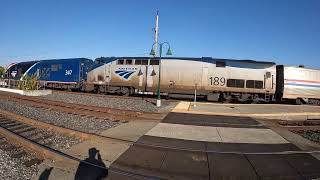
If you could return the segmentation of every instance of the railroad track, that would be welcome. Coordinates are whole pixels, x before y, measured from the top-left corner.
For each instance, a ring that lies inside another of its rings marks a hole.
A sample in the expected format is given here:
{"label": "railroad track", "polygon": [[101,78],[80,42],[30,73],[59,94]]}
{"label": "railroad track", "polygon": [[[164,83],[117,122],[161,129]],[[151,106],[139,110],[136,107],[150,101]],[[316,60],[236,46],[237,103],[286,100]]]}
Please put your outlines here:
{"label": "railroad track", "polygon": [[[83,92],[76,92],[68,91],[52,90],[57,93],[62,93],[82,95],[90,96],[95,97],[103,97],[114,98],[119,99],[117,98],[126,99],[141,100],[148,100],[152,101],[155,100],[155,95],[141,95],[139,94],[131,96],[122,96],[118,95],[104,94],[98,94],[87,92],[89,93]],[[180,100],[168,99],[161,99],[165,102],[176,102]]]}
{"label": "railroad track", "polygon": [[5,136],[0,133],[0,149],[7,152],[9,155],[10,153],[10,157],[15,159],[19,159],[20,162],[27,167],[30,167],[37,164],[39,164],[44,160],[40,157],[30,155],[30,152],[28,152],[21,146],[19,146],[10,142]]}
{"label": "railroad track", "polygon": [[49,110],[54,110],[71,114],[90,117],[94,117],[99,119],[112,120],[125,120],[129,121],[136,120],[154,120],[158,121],[162,119],[166,114],[159,113],[143,112],[139,111],[127,110],[118,109],[105,107],[100,107],[88,105],[68,103],[57,101],[39,99],[34,97],[23,96],[15,95],[7,93],[0,93],[0,98],[20,103],[24,103],[32,106]]}
{"label": "railroad track", "polygon": [[290,131],[294,133],[298,134],[307,139],[308,139],[317,143],[320,143],[320,120],[315,120],[311,119],[313,120],[298,120],[294,121],[290,120],[283,120],[278,122],[279,126],[280,124],[282,128],[285,128]]}
{"label": "railroad track", "polygon": [[278,122],[278,124],[285,128],[286,128],[291,131],[296,132],[302,132],[309,131],[320,132],[320,120],[282,120]]}
{"label": "railroad track", "polygon": [[[7,151],[11,150],[15,153],[11,153],[13,158],[20,158],[29,152],[33,152],[37,155],[36,157],[24,162],[23,163],[28,167],[36,164],[40,164],[44,159],[50,159],[68,164],[75,164],[77,165],[81,162],[95,167],[104,169],[114,173],[129,177],[144,179],[161,179],[163,178],[152,176],[147,176],[135,173],[123,171],[123,170],[115,168],[108,169],[104,167],[82,160],[77,157],[67,154],[59,150],[50,147],[50,142],[45,141],[48,136],[44,137],[40,137],[44,134],[39,133],[39,131],[57,131],[64,134],[76,136],[85,140],[91,138],[103,138],[104,140],[108,139],[125,142],[132,142],[125,140],[109,137],[105,137],[93,134],[81,132],[65,128],[60,127],[45,123],[26,118],[6,111],[0,110],[0,149]],[[24,134],[26,132],[34,132],[28,135]],[[34,135],[37,134],[38,136]],[[14,143],[7,143],[12,142]]]}

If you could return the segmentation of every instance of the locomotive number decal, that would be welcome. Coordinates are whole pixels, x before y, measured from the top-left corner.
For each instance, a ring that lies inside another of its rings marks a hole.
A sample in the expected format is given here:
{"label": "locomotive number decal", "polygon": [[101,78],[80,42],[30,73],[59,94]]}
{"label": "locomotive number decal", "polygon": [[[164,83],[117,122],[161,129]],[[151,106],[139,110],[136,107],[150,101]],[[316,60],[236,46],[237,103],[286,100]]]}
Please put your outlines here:
{"label": "locomotive number decal", "polygon": [[224,86],[226,81],[224,77],[210,77],[209,80],[210,80],[209,83],[210,85],[219,86]]}
{"label": "locomotive number decal", "polygon": [[72,70],[65,70],[65,75],[68,76],[72,75]]}

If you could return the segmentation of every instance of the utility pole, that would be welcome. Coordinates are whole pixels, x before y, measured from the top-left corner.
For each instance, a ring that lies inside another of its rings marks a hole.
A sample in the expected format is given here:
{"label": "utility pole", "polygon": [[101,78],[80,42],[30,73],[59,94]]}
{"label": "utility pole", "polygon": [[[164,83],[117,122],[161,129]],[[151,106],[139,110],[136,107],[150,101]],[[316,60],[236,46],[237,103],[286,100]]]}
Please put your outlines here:
{"label": "utility pole", "polygon": [[154,39],[155,37],[154,41],[155,47],[154,46],[155,50],[154,48],[155,53],[154,57],[158,56],[157,55],[158,45],[158,32],[159,28],[158,30],[159,26],[158,28],[159,18],[159,14],[158,16],[159,12],[160,11],[157,11],[156,20],[155,34]]}

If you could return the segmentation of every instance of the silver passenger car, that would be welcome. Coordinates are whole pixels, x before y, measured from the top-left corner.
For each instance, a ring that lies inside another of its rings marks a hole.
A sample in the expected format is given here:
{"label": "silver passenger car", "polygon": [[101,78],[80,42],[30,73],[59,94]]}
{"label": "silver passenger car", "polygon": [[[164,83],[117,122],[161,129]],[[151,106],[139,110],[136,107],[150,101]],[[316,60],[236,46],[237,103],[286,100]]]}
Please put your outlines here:
{"label": "silver passenger car", "polygon": [[281,66],[277,66],[278,86],[277,93],[280,93],[282,95],[282,99],[287,99],[296,100],[296,104],[306,103],[315,104],[319,104],[320,94],[320,70],[318,69],[307,68],[301,67],[285,66],[279,65]]}

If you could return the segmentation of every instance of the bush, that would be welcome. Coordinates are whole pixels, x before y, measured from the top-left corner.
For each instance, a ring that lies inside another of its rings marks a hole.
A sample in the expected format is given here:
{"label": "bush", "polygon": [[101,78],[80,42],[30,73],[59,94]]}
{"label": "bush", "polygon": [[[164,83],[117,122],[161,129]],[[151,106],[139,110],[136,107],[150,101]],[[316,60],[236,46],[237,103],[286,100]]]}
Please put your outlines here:
{"label": "bush", "polygon": [[5,68],[1,66],[0,67],[0,78],[2,78],[2,76],[3,76],[5,72]]}
{"label": "bush", "polygon": [[18,85],[18,89],[25,90],[37,90],[38,88],[38,84],[37,80],[38,81],[36,76],[27,76],[23,78],[23,81],[19,81]]}

